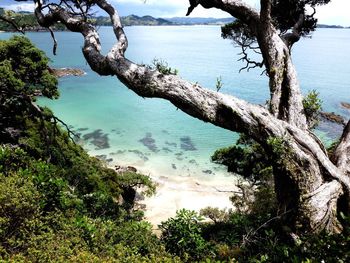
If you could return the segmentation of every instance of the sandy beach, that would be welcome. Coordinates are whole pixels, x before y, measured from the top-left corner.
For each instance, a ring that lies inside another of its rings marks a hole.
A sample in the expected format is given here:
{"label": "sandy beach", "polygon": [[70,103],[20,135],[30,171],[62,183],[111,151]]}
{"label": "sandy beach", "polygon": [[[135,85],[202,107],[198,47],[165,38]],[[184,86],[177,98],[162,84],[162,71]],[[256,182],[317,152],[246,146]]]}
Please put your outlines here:
{"label": "sandy beach", "polygon": [[[139,201],[138,203],[146,206],[145,211],[145,219],[153,224],[155,230],[157,230],[159,224],[167,219],[176,215],[176,211],[183,208],[198,211],[201,209],[209,206],[224,209],[232,208],[232,204],[229,199],[233,191],[237,191],[235,184],[236,179],[234,177],[226,178],[213,178],[209,180],[193,177],[171,177],[157,176],[157,172],[153,171],[151,175],[152,180],[157,183],[157,190],[155,195],[151,197],[147,197],[143,200]],[[141,168],[139,172],[145,172]]]}

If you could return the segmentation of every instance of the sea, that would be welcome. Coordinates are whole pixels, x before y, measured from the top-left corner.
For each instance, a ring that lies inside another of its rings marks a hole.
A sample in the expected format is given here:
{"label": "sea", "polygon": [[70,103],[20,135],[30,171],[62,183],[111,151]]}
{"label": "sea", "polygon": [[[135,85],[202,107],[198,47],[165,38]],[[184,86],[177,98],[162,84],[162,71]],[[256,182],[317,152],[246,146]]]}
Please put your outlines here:
{"label": "sea", "polygon": [[[59,68],[64,67],[79,68],[86,72],[85,76],[76,77],[72,76],[59,78],[60,99],[54,100],[39,98],[38,103],[50,107],[57,116],[68,124],[78,137],[77,141],[92,155],[104,160],[110,166],[133,166],[144,173],[158,177],[194,178],[204,181],[231,179],[235,176],[227,172],[225,167],[212,162],[211,157],[215,150],[235,144],[239,135],[191,117],[187,115],[167,101],[159,99],[143,99],[127,88],[115,77],[99,76],[91,70],[84,59],[81,50],[84,41],[80,34],[68,32],[55,32],[58,43],[57,56],[52,55],[53,44],[49,34],[44,32],[29,32],[25,34],[41,49],[45,51],[51,62],[52,67]],[[125,28],[129,43],[126,57],[136,62],[151,65],[154,60],[162,61],[172,68],[177,69],[181,77],[215,91],[218,78],[222,83],[221,92],[235,96],[253,103],[264,104],[269,98],[268,79],[261,69],[238,72],[245,64],[240,61],[240,49],[230,41],[221,38],[220,26],[134,26]],[[340,102],[350,102],[350,29],[318,29],[309,37],[303,39],[293,47],[292,52],[303,94],[316,89],[323,102],[323,110],[339,114],[349,119],[350,111],[341,107]],[[328,145],[340,135],[340,128],[323,122],[315,133]],[[99,27],[104,54],[108,51],[116,41],[111,27]],[[0,32],[0,39],[7,39],[13,34]]]}

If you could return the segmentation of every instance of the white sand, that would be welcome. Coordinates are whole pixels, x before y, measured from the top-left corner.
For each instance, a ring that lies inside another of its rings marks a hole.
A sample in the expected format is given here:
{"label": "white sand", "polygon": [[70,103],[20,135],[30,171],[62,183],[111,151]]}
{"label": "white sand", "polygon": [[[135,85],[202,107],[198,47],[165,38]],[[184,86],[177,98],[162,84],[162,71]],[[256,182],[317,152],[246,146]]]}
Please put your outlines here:
{"label": "white sand", "polygon": [[[155,195],[138,202],[142,204],[146,205],[145,215],[145,219],[153,224],[155,231],[160,223],[175,215],[177,210],[184,208],[197,211],[208,206],[223,208],[232,208],[232,204],[228,198],[233,194],[232,191],[236,191],[235,182],[235,178],[220,178],[220,177],[210,181],[194,177],[157,177],[156,170],[151,173],[152,179],[158,184],[157,191]],[[141,168],[139,172],[143,172]]]}

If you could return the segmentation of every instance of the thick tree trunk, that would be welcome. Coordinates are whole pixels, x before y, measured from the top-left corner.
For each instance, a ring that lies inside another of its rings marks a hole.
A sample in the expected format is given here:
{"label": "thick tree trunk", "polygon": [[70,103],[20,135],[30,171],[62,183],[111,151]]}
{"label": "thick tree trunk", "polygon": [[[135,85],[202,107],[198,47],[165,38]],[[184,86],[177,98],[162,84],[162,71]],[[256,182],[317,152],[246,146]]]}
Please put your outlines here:
{"label": "thick tree trunk", "polygon": [[335,154],[336,162],[332,163],[320,141],[308,130],[302,104],[302,98],[295,70],[290,57],[289,50],[270,22],[268,0],[263,0],[261,14],[239,0],[224,1],[220,0],[191,0],[190,12],[198,3],[207,8],[219,8],[237,17],[250,26],[256,33],[263,54],[270,79],[271,103],[270,111],[261,106],[251,104],[231,96],[208,90],[173,75],[167,75],[147,67],[135,64],[123,57],[127,46],[127,39],[122,28],[119,17],[115,9],[106,0],[93,0],[96,4],[110,15],[117,41],[106,57],[100,53],[101,47],[98,34],[93,26],[72,16],[61,7],[52,6],[50,12],[44,14],[40,0],[36,0],[36,15],[41,26],[49,26],[60,20],[69,30],[82,33],[84,40],[83,53],[91,68],[101,75],[115,75],[129,88],[142,97],[162,98],[168,100],[181,110],[194,117],[232,131],[244,133],[260,143],[267,151],[276,156],[274,169],[276,188],[281,210],[286,213],[287,223],[295,232],[318,232],[325,230],[332,232],[339,232],[341,227],[337,219],[339,197],[344,195],[348,203],[350,183],[348,162],[350,154],[350,123]]}

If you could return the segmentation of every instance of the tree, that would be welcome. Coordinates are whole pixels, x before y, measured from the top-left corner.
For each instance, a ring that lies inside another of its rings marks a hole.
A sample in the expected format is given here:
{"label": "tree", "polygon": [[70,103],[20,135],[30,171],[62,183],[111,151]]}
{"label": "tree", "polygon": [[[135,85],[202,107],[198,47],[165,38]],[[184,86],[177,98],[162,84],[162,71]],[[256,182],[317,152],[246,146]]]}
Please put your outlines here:
{"label": "tree", "polygon": [[[199,5],[205,8],[217,8],[237,18],[240,25],[231,35],[239,33],[238,40],[244,39],[256,42],[264,61],[260,64],[266,68],[271,96],[268,108],[246,102],[235,97],[208,90],[196,84],[190,83],[173,74],[165,74],[151,67],[136,64],[126,58],[125,54],[128,44],[117,10],[105,0],[91,0],[87,1],[69,0],[63,1],[58,4],[53,1],[34,0],[36,6],[35,13],[40,26],[49,27],[60,21],[71,31],[81,33],[84,39],[83,53],[90,67],[100,75],[114,75],[139,96],[164,98],[186,113],[194,117],[232,131],[243,133],[253,139],[263,147],[266,152],[275,157],[272,166],[280,212],[286,214],[286,222],[295,233],[318,232],[325,230],[329,232],[339,232],[342,228],[337,216],[341,212],[348,214],[350,201],[350,121],[346,126],[343,134],[333,153],[330,157],[322,143],[309,129],[303,106],[303,100],[295,70],[291,58],[291,47],[302,36],[307,34],[315,28],[316,21],[312,15],[306,15],[306,8],[328,3],[328,0],[290,0],[286,1],[270,0],[260,0],[260,12],[240,0],[191,0],[188,14]],[[116,42],[106,56],[101,53],[101,46],[98,33],[88,19],[92,6],[103,10],[110,16],[113,26]],[[250,46],[255,42],[249,42]]]}

